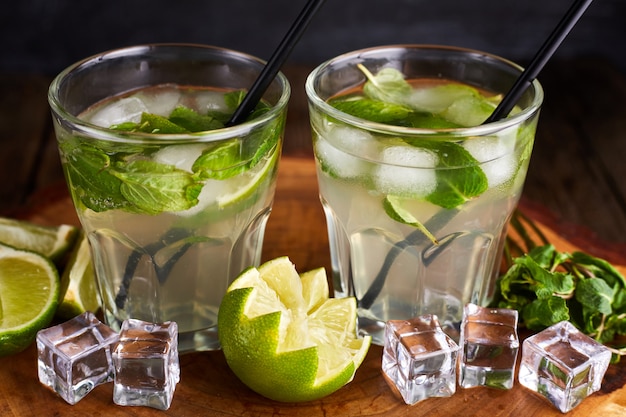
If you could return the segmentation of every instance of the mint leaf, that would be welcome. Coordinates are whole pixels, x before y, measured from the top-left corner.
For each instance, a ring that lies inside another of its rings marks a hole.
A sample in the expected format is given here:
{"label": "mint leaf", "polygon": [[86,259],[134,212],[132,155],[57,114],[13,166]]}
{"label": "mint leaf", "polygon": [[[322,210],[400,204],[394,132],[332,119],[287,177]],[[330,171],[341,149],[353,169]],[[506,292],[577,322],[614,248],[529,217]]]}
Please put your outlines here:
{"label": "mint leaf", "polygon": [[161,164],[150,160],[136,160],[126,164],[118,163],[112,173],[122,181],[120,189],[122,195],[140,211],[150,214],[157,214],[164,211],[180,211],[188,209],[197,204],[197,196],[201,185],[196,183],[190,174],[173,166]]}
{"label": "mint leaf", "polygon": [[350,115],[374,122],[394,125],[405,126],[407,123],[407,119],[412,112],[410,108],[401,105],[374,100],[367,98],[359,98],[351,97],[349,98],[342,98],[329,101],[330,105],[343,112]]}
{"label": "mint leaf", "polygon": [[389,103],[405,105],[412,92],[412,88],[408,82],[404,79],[404,75],[399,71],[393,68],[382,68],[376,75],[372,75],[364,66],[360,65],[359,66],[369,80],[363,85],[363,91],[365,95],[373,99]]}
{"label": "mint leaf", "polygon": [[436,166],[437,187],[434,192],[427,196],[426,200],[443,208],[452,209],[483,193],[488,187],[488,179],[480,168],[477,160],[466,150],[461,146],[455,143],[446,141],[433,141],[417,139],[404,139],[404,140],[414,146],[430,150],[439,155],[437,167]]}
{"label": "mint leaf", "polygon": [[142,113],[142,116],[139,128],[141,132],[156,134],[167,134],[188,133],[188,130],[174,123],[167,118],[155,114],[147,113]]}
{"label": "mint leaf", "polygon": [[569,310],[564,299],[556,296],[553,296],[548,298],[535,300],[523,308],[522,316],[527,327],[531,330],[543,330],[543,329],[559,322],[570,318],[569,314]]}
{"label": "mint leaf", "polygon": [[183,106],[178,106],[173,110],[168,119],[173,123],[185,129],[190,132],[201,132],[223,128],[225,125],[214,117],[207,115],[202,115],[191,109]]}
{"label": "mint leaf", "polygon": [[107,210],[127,207],[128,203],[120,191],[121,181],[109,172],[112,162],[110,156],[94,147],[81,142],[77,145],[72,141],[62,142],[60,146],[64,161],[64,166],[68,179],[69,187],[74,196],[78,199],[88,208],[96,212],[102,212]]}
{"label": "mint leaf", "polygon": [[407,210],[401,206],[401,198],[390,195],[383,200],[383,207],[387,215],[392,219],[396,221],[416,228],[420,230],[433,244],[437,245],[439,242],[432,233]]}
{"label": "mint leaf", "polygon": [[612,307],[614,292],[612,288],[603,280],[599,278],[590,278],[581,280],[576,287],[575,295],[577,300],[589,311],[594,312],[598,312],[607,315],[612,313]]}
{"label": "mint leaf", "polygon": [[242,150],[239,140],[232,140],[227,142],[216,145],[205,150],[199,158],[193,164],[192,169],[199,179],[226,179],[243,172],[248,169],[242,157]]}

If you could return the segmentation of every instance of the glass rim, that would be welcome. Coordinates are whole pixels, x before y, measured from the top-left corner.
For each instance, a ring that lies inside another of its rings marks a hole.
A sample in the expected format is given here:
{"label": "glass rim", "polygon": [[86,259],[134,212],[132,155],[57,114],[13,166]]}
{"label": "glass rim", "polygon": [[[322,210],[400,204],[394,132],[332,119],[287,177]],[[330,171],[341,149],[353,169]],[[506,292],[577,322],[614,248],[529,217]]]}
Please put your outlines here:
{"label": "glass rim", "polygon": [[310,102],[326,114],[340,121],[368,131],[386,134],[396,134],[404,136],[445,136],[457,138],[466,137],[484,136],[501,131],[529,119],[541,109],[544,96],[543,89],[539,81],[535,79],[531,84],[534,90],[532,102],[518,113],[487,124],[471,127],[429,129],[399,126],[370,121],[342,112],[329,104],[319,96],[315,88],[315,80],[321,72],[330,66],[339,62],[357,61],[364,58],[369,54],[386,50],[433,50],[448,51],[486,57],[517,70],[521,73],[525,68],[514,62],[497,55],[469,48],[442,45],[426,44],[391,44],[371,47],[352,51],[334,57],[320,64],[311,71],[305,80],[305,91]]}
{"label": "glass rim", "polygon": [[97,139],[122,143],[156,143],[160,144],[188,142],[212,142],[247,135],[250,131],[275,119],[286,109],[291,93],[290,83],[284,74],[279,71],[275,78],[280,83],[281,93],[277,103],[271,106],[270,110],[255,118],[236,125],[208,131],[188,133],[162,134],[118,131],[96,125],[83,120],[66,110],[58,96],[59,87],[63,79],[74,71],[101,61],[139,55],[149,50],[169,48],[176,48],[204,50],[222,53],[260,64],[262,68],[267,62],[252,55],[232,49],[210,45],[191,43],[148,43],[109,50],[89,56],[70,65],[54,77],[48,89],[48,102],[53,112],[72,126],[73,131],[78,134],[84,135]]}

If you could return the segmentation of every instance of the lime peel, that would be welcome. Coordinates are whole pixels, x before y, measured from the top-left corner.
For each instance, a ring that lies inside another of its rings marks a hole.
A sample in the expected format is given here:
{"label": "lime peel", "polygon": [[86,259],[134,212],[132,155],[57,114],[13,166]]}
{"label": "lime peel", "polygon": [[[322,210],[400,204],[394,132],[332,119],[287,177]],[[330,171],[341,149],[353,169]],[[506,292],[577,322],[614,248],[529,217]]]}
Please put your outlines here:
{"label": "lime peel", "polygon": [[371,337],[356,338],[356,303],[355,298],[329,299],[326,275],[322,268],[299,275],[287,257],[282,257],[268,262],[259,267],[246,269],[230,286],[222,301],[218,317],[218,328],[223,351],[229,366],[242,381],[259,394],[278,401],[294,402],[314,400],[329,395],[352,380],[357,369],[364,359],[371,342]]}

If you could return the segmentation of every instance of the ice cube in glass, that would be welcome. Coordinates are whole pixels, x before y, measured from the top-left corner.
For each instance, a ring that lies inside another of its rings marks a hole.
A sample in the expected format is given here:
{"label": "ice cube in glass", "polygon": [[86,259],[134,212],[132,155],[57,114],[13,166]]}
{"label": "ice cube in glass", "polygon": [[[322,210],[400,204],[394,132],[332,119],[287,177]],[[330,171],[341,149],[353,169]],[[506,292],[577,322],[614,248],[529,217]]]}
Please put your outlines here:
{"label": "ice cube in glass", "polygon": [[544,397],[563,413],[570,411],[579,404],[588,396],[600,389],[602,380],[611,359],[611,353],[609,349],[578,330],[569,321],[562,321],[526,339],[522,346],[522,358],[520,364],[519,381],[522,385]]}
{"label": "ice cube in glass", "polygon": [[67,402],[72,405],[78,402],[96,386],[113,380],[112,346],[118,339],[117,333],[101,322],[90,312],[86,312],[66,322],[39,331],[36,340],[38,355],[38,376],[41,383],[47,386],[57,393]]}
{"label": "ice cube in glass", "polygon": [[465,305],[461,327],[459,362],[459,385],[464,388],[483,386],[504,389],[512,389],[514,382],[515,370],[519,346],[519,340],[517,332],[518,312],[512,309],[483,307],[470,303]]}
{"label": "ice cube in glass", "polygon": [[401,396],[405,403],[411,405],[431,397],[448,397],[454,394],[456,390],[456,361],[459,348],[457,344],[442,331],[436,315],[423,315],[409,320],[391,320],[386,323],[382,367],[387,383]]}
{"label": "ice cube in glass", "polygon": [[179,381],[180,375],[178,352],[178,328],[176,322],[152,323],[134,319],[127,319],[122,323],[119,340],[113,352],[113,360],[115,371],[113,398],[115,404],[130,406],[146,406],[158,409],[165,410],[169,408],[172,400],[176,385]]}

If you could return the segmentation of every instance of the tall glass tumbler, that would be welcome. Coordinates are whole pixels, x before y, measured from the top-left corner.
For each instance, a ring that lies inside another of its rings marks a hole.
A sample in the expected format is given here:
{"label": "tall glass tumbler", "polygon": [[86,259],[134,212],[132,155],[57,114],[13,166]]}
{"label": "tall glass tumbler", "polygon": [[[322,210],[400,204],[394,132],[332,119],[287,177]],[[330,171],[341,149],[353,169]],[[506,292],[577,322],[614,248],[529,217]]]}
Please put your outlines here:
{"label": "tall glass tumbler", "polygon": [[63,169],[78,216],[89,241],[106,323],[117,329],[127,317],[152,322],[176,321],[179,329],[179,352],[218,349],[217,314],[222,297],[231,281],[245,268],[260,262],[265,226],[271,211],[290,89],[288,81],[281,73],[272,82],[255,112],[243,124],[227,127],[225,123],[264,66],[264,62],[252,56],[216,47],[185,44],[155,44],[110,51],[78,62],[61,72],[50,85],[49,96]]}
{"label": "tall glass tumbler", "polygon": [[522,71],[518,65],[493,55],[477,51],[450,47],[411,45],[392,45],[351,52],[322,63],[309,75],[306,84],[321,203],[325,211],[329,236],[334,291],[336,297],[355,296],[358,304],[358,329],[360,333],[373,335],[373,343],[383,344],[383,331],[386,320],[406,319],[425,314],[434,314],[449,334],[457,339],[464,305],[469,302],[481,305],[488,302],[493,293],[508,223],[521,195],[531,153],[543,92],[537,80],[531,84],[510,116],[494,123],[482,124],[498,99],[507,92]]}

